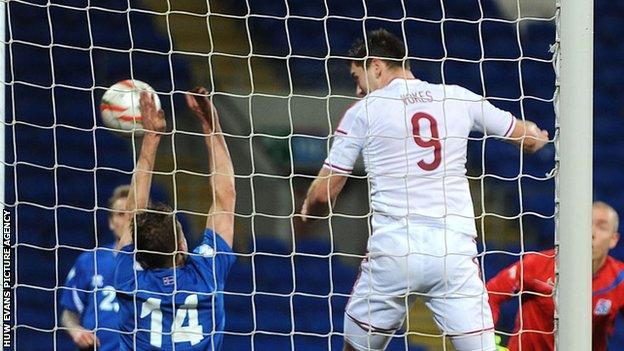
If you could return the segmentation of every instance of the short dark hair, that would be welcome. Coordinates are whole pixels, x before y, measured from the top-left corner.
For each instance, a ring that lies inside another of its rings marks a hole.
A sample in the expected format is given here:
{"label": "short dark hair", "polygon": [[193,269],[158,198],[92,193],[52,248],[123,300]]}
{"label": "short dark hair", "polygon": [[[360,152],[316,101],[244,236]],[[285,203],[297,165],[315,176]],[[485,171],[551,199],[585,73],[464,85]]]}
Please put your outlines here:
{"label": "short dark hair", "polygon": [[389,67],[397,68],[402,67],[409,69],[409,62],[406,58],[406,53],[405,46],[401,39],[384,28],[379,29],[367,32],[365,44],[363,37],[358,39],[351,45],[348,55],[351,59],[349,65],[353,63],[361,67],[364,65],[364,60],[368,55],[369,59],[366,62],[366,67],[369,67],[371,58],[378,58],[387,63]]}
{"label": "short dark hair", "polygon": [[144,269],[152,269],[172,267],[175,259],[175,254],[178,249],[178,235],[182,235],[181,229],[171,207],[162,203],[158,203],[143,211],[137,213],[135,221],[131,222],[131,230],[134,233],[136,227],[136,240],[135,245],[137,250],[136,259]]}

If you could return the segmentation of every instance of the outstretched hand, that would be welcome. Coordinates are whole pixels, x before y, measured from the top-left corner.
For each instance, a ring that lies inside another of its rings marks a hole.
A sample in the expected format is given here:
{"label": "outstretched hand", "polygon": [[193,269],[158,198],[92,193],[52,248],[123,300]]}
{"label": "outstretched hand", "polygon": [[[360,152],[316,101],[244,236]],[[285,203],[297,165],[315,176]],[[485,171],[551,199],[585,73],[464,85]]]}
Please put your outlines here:
{"label": "outstretched hand", "polygon": [[154,99],[153,93],[142,91],[140,95],[140,108],[142,119],[143,128],[148,131],[156,132],[161,133],[165,131],[166,123],[163,109],[157,110],[156,105]]}
{"label": "outstretched hand", "polygon": [[186,94],[186,99],[188,107],[192,110],[206,132],[213,132],[218,131],[219,125],[219,116],[216,108],[208,97],[208,92],[203,86],[198,86],[190,92]]}

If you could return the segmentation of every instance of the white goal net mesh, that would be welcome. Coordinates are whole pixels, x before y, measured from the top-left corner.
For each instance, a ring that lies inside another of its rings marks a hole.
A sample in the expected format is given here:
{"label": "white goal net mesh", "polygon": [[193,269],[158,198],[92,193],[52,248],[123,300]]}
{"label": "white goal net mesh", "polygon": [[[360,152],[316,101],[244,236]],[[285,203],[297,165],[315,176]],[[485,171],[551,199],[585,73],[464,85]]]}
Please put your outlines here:
{"label": "white goal net mesh", "polygon": [[[423,81],[463,86],[519,118],[532,120],[555,136],[555,75],[550,47],[555,41],[556,10],[554,2],[497,0],[274,1],[270,0],[202,1],[166,0],[13,0],[6,3],[6,88],[5,207],[12,215],[11,336],[14,350],[69,350],[75,348],[63,321],[63,292],[68,290],[74,303],[82,304],[86,330],[112,332],[99,319],[116,308],[108,285],[98,282],[97,272],[84,268],[81,287],[66,286],[66,278],[81,256],[85,268],[97,265],[96,249],[112,244],[110,196],[117,185],[129,183],[141,139],[120,137],[103,125],[98,107],[105,89],[123,79],[147,81],[158,93],[167,119],[167,133],[157,155],[152,198],[171,204],[181,220],[191,248],[199,242],[212,192],[208,187],[208,174],[202,135],[184,101],[184,92],[200,84],[209,90],[219,111],[236,172],[237,201],[234,249],[238,259],[229,276],[224,294],[227,321],[223,331],[223,350],[338,350],[342,349],[344,311],[371,233],[369,179],[359,160],[329,218],[305,225],[299,213],[308,187],[322,165],[343,111],[357,99],[346,56],[352,42],[366,31],[385,27],[404,41],[414,75]],[[536,155],[523,155],[519,148],[494,137],[470,134],[466,167],[472,193],[478,232],[479,259],[485,280],[529,253],[554,247],[554,187],[555,150],[552,142]],[[426,350],[451,349],[447,335],[438,329],[422,302],[415,303],[387,350]],[[496,329],[505,344],[514,332],[514,317],[524,296],[514,292],[502,309]]]}

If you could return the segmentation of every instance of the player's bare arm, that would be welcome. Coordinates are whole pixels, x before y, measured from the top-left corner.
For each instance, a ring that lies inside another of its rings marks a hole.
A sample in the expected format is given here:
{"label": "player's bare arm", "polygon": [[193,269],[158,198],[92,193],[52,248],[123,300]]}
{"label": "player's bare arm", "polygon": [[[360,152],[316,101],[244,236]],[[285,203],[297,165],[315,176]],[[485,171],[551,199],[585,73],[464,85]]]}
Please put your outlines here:
{"label": "player's bare arm", "polygon": [[525,152],[533,153],[539,150],[548,143],[548,131],[539,128],[534,122],[526,120],[516,119],[515,127],[510,136],[510,142],[521,146]]}
{"label": "player's bare arm", "polygon": [[79,349],[93,348],[95,345],[100,346],[100,342],[99,341],[93,332],[86,329],[80,324],[80,316],[75,312],[67,310],[64,310],[61,317],[61,322],[63,327],[67,328],[67,331],[73,341]]}
{"label": "player's bare arm", "polygon": [[307,221],[312,216],[320,217],[325,216],[330,212],[330,206],[334,205],[337,198],[344,186],[347,180],[347,176],[334,173],[329,168],[322,168],[310,187],[303,205],[301,211],[303,221]]}
{"label": "player's bare arm", "polygon": [[211,187],[214,197],[207,219],[206,228],[211,228],[217,233],[231,246],[233,242],[234,227],[234,216],[236,196],[233,166],[227,145],[220,126],[219,113],[208,97],[208,91],[202,87],[198,87],[186,95],[187,104],[199,121],[205,136],[205,143],[208,154],[209,171],[211,175],[210,180]]}
{"label": "player's bare arm", "polygon": [[133,242],[133,234],[130,229],[130,225],[136,211],[147,208],[149,200],[149,196],[152,180],[152,175],[157,151],[159,143],[166,126],[163,110],[157,110],[153,95],[145,91],[141,93],[140,104],[143,126],[146,132],[143,138],[139,157],[134,172],[125,208],[126,228],[119,241],[117,247],[119,249]]}

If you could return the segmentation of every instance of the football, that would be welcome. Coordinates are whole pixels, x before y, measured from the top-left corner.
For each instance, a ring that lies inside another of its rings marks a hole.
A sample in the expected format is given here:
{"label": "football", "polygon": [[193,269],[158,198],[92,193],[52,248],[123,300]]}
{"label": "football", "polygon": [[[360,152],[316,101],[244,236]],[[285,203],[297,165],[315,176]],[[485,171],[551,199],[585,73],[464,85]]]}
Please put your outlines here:
{"label": "football", "polygon": [[150,85],[142,81],[129,79],[120,81],[109,87],[102,97],[100,107],[101,117],[104,125],[120,135],[128,137],[133,135],[138,136],[142,136],[144,131],[142,128],[142,119],[139,102],[141,91],[147,91],[153,93],[157,109],[161,109],[161,104],[158,96]]}

